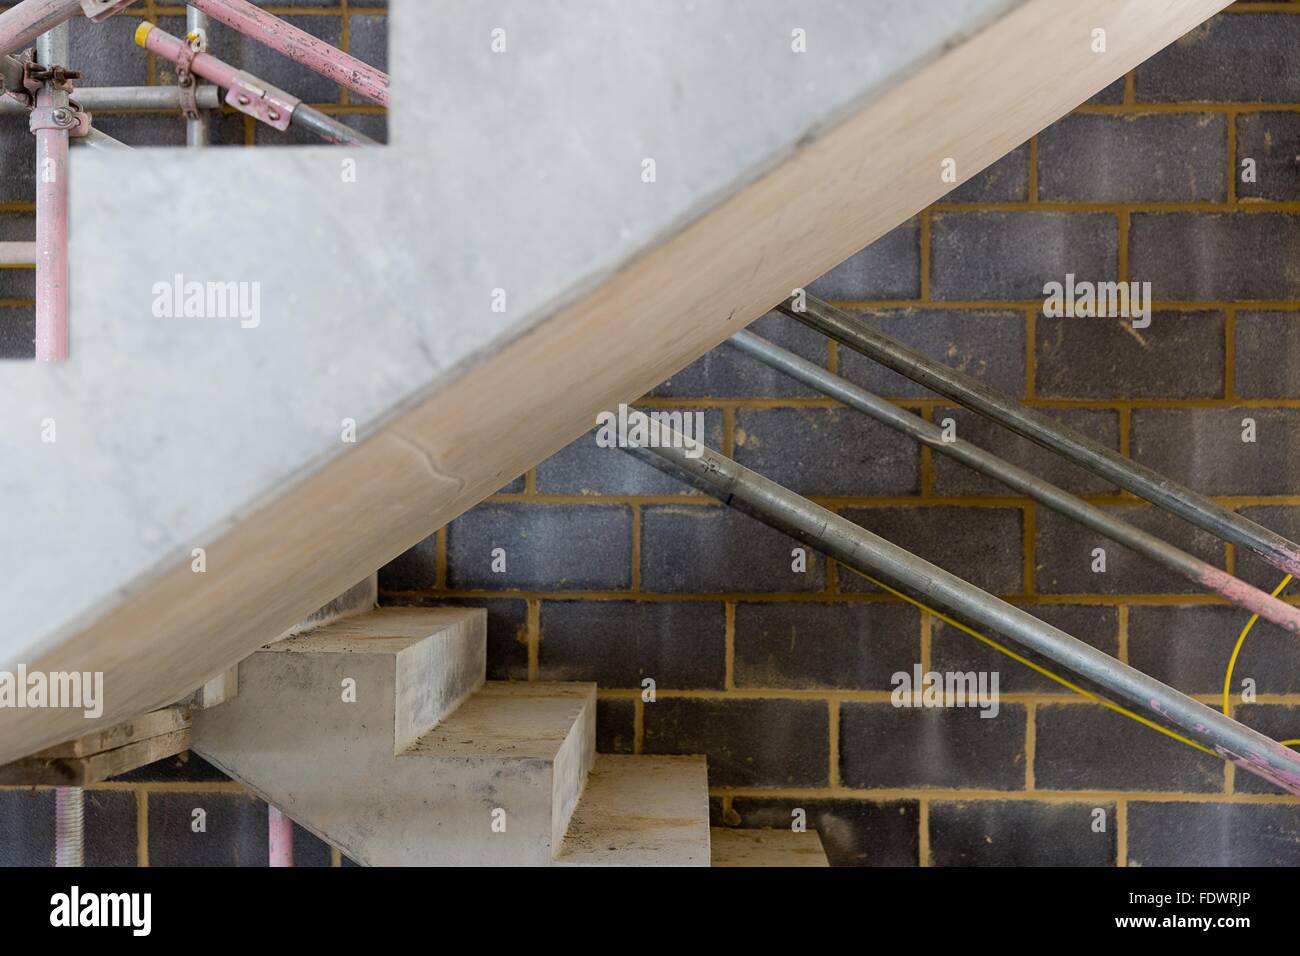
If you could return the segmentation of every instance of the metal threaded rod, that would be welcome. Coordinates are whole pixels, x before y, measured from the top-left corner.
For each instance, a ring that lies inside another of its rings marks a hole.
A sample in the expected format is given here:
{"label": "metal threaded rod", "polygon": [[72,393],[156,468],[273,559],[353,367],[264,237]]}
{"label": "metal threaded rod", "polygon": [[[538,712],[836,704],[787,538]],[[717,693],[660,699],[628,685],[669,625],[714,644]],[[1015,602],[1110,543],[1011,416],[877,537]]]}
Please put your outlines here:
{"label": "metal threaded rod", "polygon": [[727,341],[736,349],[793,378],[950,457],[1137,552],[1294,633],[1300,633],[1300,610],[1254,587],[1220,569],[978,447],[960,439],[946,440],[941,428],[752,333],[742,330]]}
{"label": "metal threaded rod", "polygon": [[1284,572],[1300,577],[1300,546],[1287,539],[1091,439],[1076,432],[869,327],[863,320],[807,294],[805,308],[797,312],[790,299],[778,306],[779,311],[918,383],[1045,447],[1228,542],[1244,547]]}
{"label": "metal threaded rod", "polygon": [[58,787],[55,792],[55,828],[56,844],[55,865],[59,867],[84,867],[84,791],[79,787]]}
{"label": "metal threaded rod", "polygon": [[1220,713],[888,541],[815,504],[702,445],[688,440],[648,419],[646,447],[619,446],[629,454],[689,480],[728,505],[786,533],[859,572],[879,577],[923,602],[1002,635],[1105,690],[1108,695],[1134,705],[1241,767],[1292,793],[1300,795],[1300,754]]}

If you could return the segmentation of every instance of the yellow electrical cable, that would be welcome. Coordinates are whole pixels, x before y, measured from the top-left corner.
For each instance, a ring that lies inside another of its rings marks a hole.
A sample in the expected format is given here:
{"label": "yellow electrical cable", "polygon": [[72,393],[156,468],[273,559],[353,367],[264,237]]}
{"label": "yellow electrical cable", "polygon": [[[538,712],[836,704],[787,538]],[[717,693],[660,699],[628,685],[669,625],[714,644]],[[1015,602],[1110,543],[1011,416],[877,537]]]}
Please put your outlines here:
{"label": "yellow electrical cable", "polygon": [[975,630],[869,575],[847,566],[842,565],[880,588],[929,613],[948,624],[976,638],[994,649],[1090,700],[1206,754],[1216,757],[1220,756],[1211,750],[1150,720],[1096,695],[1078,686],[1009,649]]}
{"label": "yellow electrical cable", "polygon": [[[1236,661],[1247,637],[1258,619],[1259,615],[1255,612],[1250,618],[1241,632],[1232,653],[1226,670],[1223,688],[1223,699],[1222,710],[1225,716],[1230,716],[1230,694],[1231,680]],[[1285,588],[1292,580],[1292,575],[1288,574],[1273,591],[1271,596],[1277,598]]]}

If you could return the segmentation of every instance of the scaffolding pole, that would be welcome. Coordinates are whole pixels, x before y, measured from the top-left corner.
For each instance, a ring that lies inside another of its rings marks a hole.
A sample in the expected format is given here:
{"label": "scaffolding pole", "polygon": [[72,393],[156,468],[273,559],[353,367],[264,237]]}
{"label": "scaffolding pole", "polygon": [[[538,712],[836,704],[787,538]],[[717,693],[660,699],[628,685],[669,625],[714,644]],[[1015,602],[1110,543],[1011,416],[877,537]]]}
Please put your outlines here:
{"label": "scaffolding pole", "polygon": [[389,103],[389,78],[387,74],[244,0],[187,0],[192,7],[233,29],[259,42],[356,93],[386,107]]}
{"label": "scaffolding pole", "polygon": [[81,0],[24,0],[0,14],[0,54],[10,54],[19,52],[27,48],[42,35],[52,30],[82,12]]}
{"label": "scaffolding pole", "polygon": [[[200,107],[197,101],[197,79],[191,78],[195,88],[191,90],[195,97],[187,101],[192,105],[184,107],[188,110],[194,107],[192,114],[187,114],[186,120],[187,146],[196,149],[205,147],[209,144],[210,130],[210,114]],[[188,35],[200,35],[206,38],[209,24],[207,15],[192,5],[186,7],[186,26]],[[208,87],[214,91],[216,87]]]}
{"label": "scaffolding pole", "polygon": [[174,63],[186,58],[193,74],[227,90],[225,101],[234,108],[282,131],[293,126],[318,136],[328,142],[349,145],[376,145],[374,140],[340,122],[302,103],[300,99],[242,70],[237,69],[208,53],[192,51],[184,41],[143,20],[136,31],[135,40],[138,45]]}
{"label": "scaffolding pole", "polygon": [[947,438],[941,428],[748,331],[740,331],[727,340],[736,349],[901,433],[936,451],[954,459],[1065,516],[1137,552],[1291,632],[1300,634],[1300,610],[1200,559],[965,440]]}
{"label": "scaffolding pole", "polygon": [[[41,362],[63,361],[68,356],[68,163],[69,129],[77,124],[77,117],[68,107],[68,94],[56,79],[45,79],[37,93],[30,123],[36,139],[36,253],[35,358]],[[43,68],[66,65],[68,57],[68,27],[65,21],[38,38],[38,60]]]}
{"label": "scaffolding pole", "polygon": [[637,458],[687,480],[718,499],[863,574],[879,577],[920,601],[1003,636],[1104,690],[1109,696],[1136,706],[1227,760],[1289,792],[1300,795],[1300,754],[1000,599],[694,441],[690,441],[639,412],[632,413],[641,418],[647,438],[632,446],[632,428],[619,447]]}
{"label": "scaffolding pole", "polygon": [[1247,549],[1288,574],[1300,576],[1300,546],[1287,539],[1095,441],[1064,426],[969,377],[871,328],[861,319],[807,294],[802,310],[790,298],[776,308],[783,313],[916,382],[1065,457],[1072,462],[1161,507],[1228,542]]}

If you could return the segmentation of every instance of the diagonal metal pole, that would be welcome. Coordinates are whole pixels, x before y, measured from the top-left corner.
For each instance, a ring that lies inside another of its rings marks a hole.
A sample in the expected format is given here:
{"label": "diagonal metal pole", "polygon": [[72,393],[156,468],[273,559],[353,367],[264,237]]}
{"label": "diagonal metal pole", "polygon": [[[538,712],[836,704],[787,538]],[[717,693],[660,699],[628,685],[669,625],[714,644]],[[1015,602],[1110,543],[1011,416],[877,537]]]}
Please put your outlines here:
{"label": "diagonal metal pole", "polygon": [[[375,140],[308,106],[298,98],[205,52],[195,52],[190,60],[190,68],[193,74],[227,90],[226,102],[233,107],[279,130],[294,126],[318,136],[328,142],[349,145],[375,145]],[[135,32],[135,42],[142,47],[173,62],[189,55],[186,42],[143,20]]]}
{"label": "diagonal metal pole", "polygon": [[358,94],[384,106],[389,106],[389,76],[383,72],[244,0],[188,0],[190,6],[233,29],[244,34]]}
{"label": "diagonal metal pole", "polygon": [[627,453],[687,479],[728,505],[786,533],[859,572],[884,579],[902,591],[965,620],[992,630],[1105,690],[1108,695],[1146,711],[1227,759],[1293,794],[1300,794],[1300,754],[992,595],[719,454],[636,412],[644,422],[646,437],[631,445],[632,426],[620,445]]}
{"label": "diagonal metal pole", "polygon": [[27,48],[41,35],[82,13],[96,20],[101,20],[118,12],[136,0],[50,0],[23,0],[0,14],[0,54],[15,53]]}
{"label": "diagonal metal pole", "polygon": [[745,354],[845,404],[943,454],[947,455],[1052,509],[1211,590],[1291,632],[1300,634],[1300,610],[1147,532],[1140,529],[967,441],[946,438],[941,428],[746,330],[732,335],[729,344]]}
{"label": "diagonal metal pole", "polygon": [[789,299],[777,307],[781,312],[926,387],[1051,450],[1230,543],[1244,547],[1286,573],[1300,576],[1300,546],[1199,494],[1093,440],[1070,429],[955,370],[875,330],[859,318],[807,294],[805,307],[799,311]]}

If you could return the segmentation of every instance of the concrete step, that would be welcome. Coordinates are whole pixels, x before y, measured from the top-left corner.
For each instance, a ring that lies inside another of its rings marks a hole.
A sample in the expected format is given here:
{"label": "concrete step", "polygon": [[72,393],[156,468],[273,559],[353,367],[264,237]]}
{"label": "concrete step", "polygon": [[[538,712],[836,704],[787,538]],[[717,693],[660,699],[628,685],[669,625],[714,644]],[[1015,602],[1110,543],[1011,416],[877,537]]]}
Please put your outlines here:
{"label": "concrete step", "polygon": [[439,862],[487,865],[539,865],[551,863],[554,848],[559,846],[583,789],[595,757],[596,685],[592,683],[531,683],[489,682],[454,714],[400,755],[402,760],[437,766],[441,772],[440,785],[459,798],[439,805],[435,825],[443,834],[441,842],[449,851],[453,843],[464,855],[440,858]]}
{"label": "concrete step", "polygon": [[829,864],[818,834],[814,831],[796,832],[789,830],[714,828],[711,832],[712,867],[827,867]]}
{"label": "concrete step", "polygon": [[368,704],[394,695],[394,752],[407,748],[455,710],[483,685],[486,671],[486,612],[479,609],[445,608],[379,608],[269,644],[263,651],[316,658],[310,661],[297,660],[289,667],[293,674],[324,687],[341,689],[342,680],[349,677],[357,682],[357,701],[361,702],[363,680]]}
{"label": "concrete step", "polygon": [[704,757],[659,757],[598,755],[555,862],[561,866],[708,866],[710,858],[710,842],[706,763]]}

